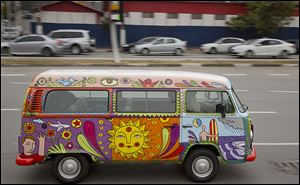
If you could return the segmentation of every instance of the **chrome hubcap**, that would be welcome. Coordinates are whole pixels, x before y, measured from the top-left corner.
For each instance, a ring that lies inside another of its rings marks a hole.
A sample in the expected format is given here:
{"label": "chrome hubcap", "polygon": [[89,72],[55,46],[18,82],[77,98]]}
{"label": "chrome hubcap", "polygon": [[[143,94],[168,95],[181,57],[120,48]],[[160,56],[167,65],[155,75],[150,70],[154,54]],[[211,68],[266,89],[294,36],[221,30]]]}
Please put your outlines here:
{"label": "chrome hubcap", "polygon": [[60,175],[67,179],[72,179],[78,176],[81,170],[81,166],[79,161],[77,159],[70,157],[68,157],[60,161],[58,168]]}
{"label": "chrome hubcap", "polygon": [[193,161],[192,168],[192,170],[195,175],[202,178],[207,176],[210,175],[213,170],[213,165],[212,160],[204,156],[202,156],[197,158]]}

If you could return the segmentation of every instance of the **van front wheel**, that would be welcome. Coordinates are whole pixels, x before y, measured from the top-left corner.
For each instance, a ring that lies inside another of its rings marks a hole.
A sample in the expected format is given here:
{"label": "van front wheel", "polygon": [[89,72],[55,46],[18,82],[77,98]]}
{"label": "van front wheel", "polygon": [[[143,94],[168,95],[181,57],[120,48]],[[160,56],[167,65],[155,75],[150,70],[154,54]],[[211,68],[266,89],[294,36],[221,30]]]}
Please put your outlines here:
{"label": "van front wheel", "polygon": [[81,181],[88,175],[89,169],[89,163],[87,159],[83,155],[77,154],[73,154],[75,155],[59,155],[55,157],[53,162],[52,163],[52,172],[55,177],[59,182],[71,184],[72,183],[77,183]]}
{"label": "van front wheel", "polygon": [[184,170],[188,177],[190,177],[193,181],[198,182],[207,182],[211,180],[217,175],[219,168],[219,162],[217,157],[212,151],[202,148],[203,149],[198,149],[191,152],[187,157],[187,158],[184,163]]}

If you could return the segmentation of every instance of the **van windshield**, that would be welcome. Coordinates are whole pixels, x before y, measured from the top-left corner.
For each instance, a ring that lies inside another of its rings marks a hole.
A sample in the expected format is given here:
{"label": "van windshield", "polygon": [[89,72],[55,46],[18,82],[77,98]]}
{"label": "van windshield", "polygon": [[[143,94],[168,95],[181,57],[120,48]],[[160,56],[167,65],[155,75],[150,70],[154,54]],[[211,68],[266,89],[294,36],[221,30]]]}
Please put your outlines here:
{"label": "van windshield", "polygon": [[237,105],[237,107],[239,110],[239,111],[243,113],[246,112],[246,111],[243,106],[243,105],[239,99],[236,93],[232,87],[233,97]]}

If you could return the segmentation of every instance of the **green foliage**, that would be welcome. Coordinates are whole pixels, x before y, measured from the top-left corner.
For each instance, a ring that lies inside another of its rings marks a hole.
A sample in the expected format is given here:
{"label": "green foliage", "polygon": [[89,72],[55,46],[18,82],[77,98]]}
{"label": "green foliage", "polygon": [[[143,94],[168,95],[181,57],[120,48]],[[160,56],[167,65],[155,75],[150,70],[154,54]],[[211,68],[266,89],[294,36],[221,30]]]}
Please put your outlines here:
{"label": "green foliage", "polygon": [[271,35],[277,32],[278,28],[288,24],[292,19],[291,17],[297,6],[297,1],[250,1],[246,3],[247,13],[231,19],[230,21],[226,22],[228,26],[236,30],[244,30],[248,28],[255,28],[258,34],[265,36]]}

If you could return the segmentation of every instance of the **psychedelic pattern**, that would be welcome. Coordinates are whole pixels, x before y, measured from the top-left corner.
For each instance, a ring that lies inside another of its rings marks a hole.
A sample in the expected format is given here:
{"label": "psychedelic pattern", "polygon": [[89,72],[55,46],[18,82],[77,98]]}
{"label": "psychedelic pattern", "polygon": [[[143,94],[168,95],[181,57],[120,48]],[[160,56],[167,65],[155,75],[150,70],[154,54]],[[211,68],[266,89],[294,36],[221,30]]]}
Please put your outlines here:
{"label": "psychedelic pattern", "polygon": [[162,80],[146,78],[147,79],[136,78],[138,79],[133,79],[126,77],[119,78],[111,76],[98,79],[92,76],[93,77],[84,77],[81,79],[76,79],[73,77],[61,77],[57,79],[53,79],[51,76],[47,78],[43,77],[38,78],[33,84],[34,87],[112,87],[116,86],[121,87],[146,88],[178,88],[185,87],[196,88],[219,89],[227,89],[226,85],[219,82],[200,81],[190,80],[183,80],[175,81],[169,78]]}
{"label": "psychedelic pattern", "polygon": [[[224,160],[244,160],[245,156],[245,135],[244,131],[243,120],[240,118],[229,117],[216,119],[216,118],[211,116],[201,117],[189,115],[183,115],[183,118],[181,118],[182,123],[181,124],[189,127],[182,126],[181,132],[182,136],[181,139],[181,143],[187,148],[196,144],[210,144],[216,147],[221,153]],[[183,153],[180,158],[184,157]]]}
{"label": "psychedelic pattern", "polygon": [[[166,117],[162,118],[145,118],[135,117],[127,118],[117,117],[112,119],[100,118],[41,118],[37,119],[29,118],[23,118],[24,125],[21,131],[21,135],[19,138],[19,151],[21,154],[34,155],[41,154],[42,156],[46,155],[67,153],[86,153],[90,155],[95,162],[104,161],[117,160],[115,161],[130,160],[178,160],[178,156],[185,149],[180,145],[179,134],[179,118],[170,118]],[[32,146],[26,148],[23,144],[25,139]],[[44,139],[42,144],[40,140],[41,136]],[[39,140],[39,144],[35,143]],[[43,151],[39,151],[42,147]]]}

